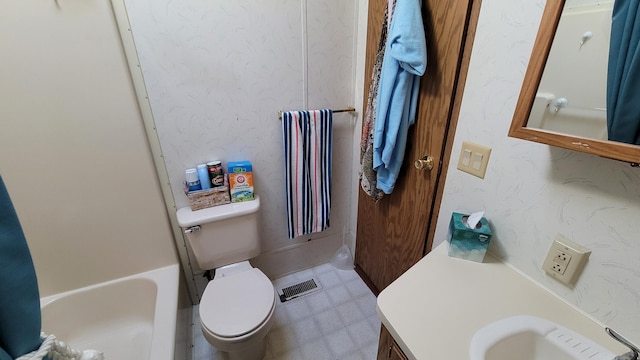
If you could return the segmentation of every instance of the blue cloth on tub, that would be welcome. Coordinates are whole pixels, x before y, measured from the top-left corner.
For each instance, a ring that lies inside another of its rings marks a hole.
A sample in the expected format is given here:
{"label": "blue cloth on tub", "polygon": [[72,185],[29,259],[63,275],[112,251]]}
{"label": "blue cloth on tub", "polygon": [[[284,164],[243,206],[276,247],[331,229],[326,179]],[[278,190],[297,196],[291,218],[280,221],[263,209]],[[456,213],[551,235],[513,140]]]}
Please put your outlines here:
{"label": "blue cloth on tub", "polygon": [[16,213],[1,176],[0,177],[0,360],[11,360],[38,349],[42,342],[40,336],[41,324],[40,299],[35,271],[30,252]]}

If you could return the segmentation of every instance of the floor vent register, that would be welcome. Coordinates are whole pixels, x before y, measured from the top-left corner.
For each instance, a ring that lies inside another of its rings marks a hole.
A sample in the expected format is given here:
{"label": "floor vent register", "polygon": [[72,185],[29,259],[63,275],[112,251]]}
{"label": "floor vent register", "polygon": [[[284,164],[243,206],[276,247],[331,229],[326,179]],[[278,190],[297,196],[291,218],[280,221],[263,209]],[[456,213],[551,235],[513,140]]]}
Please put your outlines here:
{"label": "floor vent register", "polygon": [[289,286],[277,290],[281,302],[285,302],[317,291],[321,289],[318,282],[314,278]]}

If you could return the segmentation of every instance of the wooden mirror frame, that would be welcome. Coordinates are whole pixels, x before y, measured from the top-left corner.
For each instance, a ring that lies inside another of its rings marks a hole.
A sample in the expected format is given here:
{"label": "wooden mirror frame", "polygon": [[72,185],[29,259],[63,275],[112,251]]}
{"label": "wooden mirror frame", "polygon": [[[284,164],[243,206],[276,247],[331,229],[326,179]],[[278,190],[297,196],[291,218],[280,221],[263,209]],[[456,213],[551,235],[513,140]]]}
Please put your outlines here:
{"label": "wooden mirror frame", "polygon": [[551,131],[526,127],[533,104],[560,19],[566,0],[547,0],[528,66],[525,75],[524,80],[508,136],[568,149],[628,162],[636,167],[640,162],[640,146],[610,141],[593,139]]}

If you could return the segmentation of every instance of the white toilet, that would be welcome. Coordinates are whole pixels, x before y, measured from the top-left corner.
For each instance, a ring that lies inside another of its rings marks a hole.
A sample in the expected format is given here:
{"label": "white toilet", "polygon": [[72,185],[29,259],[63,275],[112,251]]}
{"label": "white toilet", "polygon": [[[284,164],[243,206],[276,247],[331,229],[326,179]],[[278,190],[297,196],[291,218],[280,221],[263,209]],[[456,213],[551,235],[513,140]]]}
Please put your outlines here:
{"label": "white toilet", "polygon": [[188,207],[177,210],[178,223],[185,230],[186,236],[200,268],[215,271],[215,275],[206,287],[201,299],[199,308],[201,327],[204,335],[208,342],[217,349],[228,353],[230,359],[256,360],[264,358],[266,347],[266,336],[273,323],[276,294],[272,284],[268,277],[258,269],[252,267],[248,260],[260,254],[258,227],[258,213],[260,201],[258,197],[252,201],[229,204],[193,211]]}

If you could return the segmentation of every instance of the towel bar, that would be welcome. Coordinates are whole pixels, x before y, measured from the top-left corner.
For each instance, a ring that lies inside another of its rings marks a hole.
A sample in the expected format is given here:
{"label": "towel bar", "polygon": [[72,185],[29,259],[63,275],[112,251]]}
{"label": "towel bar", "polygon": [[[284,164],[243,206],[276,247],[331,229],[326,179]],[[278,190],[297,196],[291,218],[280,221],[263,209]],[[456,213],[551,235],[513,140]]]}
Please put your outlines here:
{"label": "towel bar", "polygon": [[[354,107],[347,107],[349,108],[334,110],[332,110],[333,113],[348,112],[354,112],[356,111]],[[278,111],[278,119],[281,120],[282,120],[282,115],[283,111]]]}

